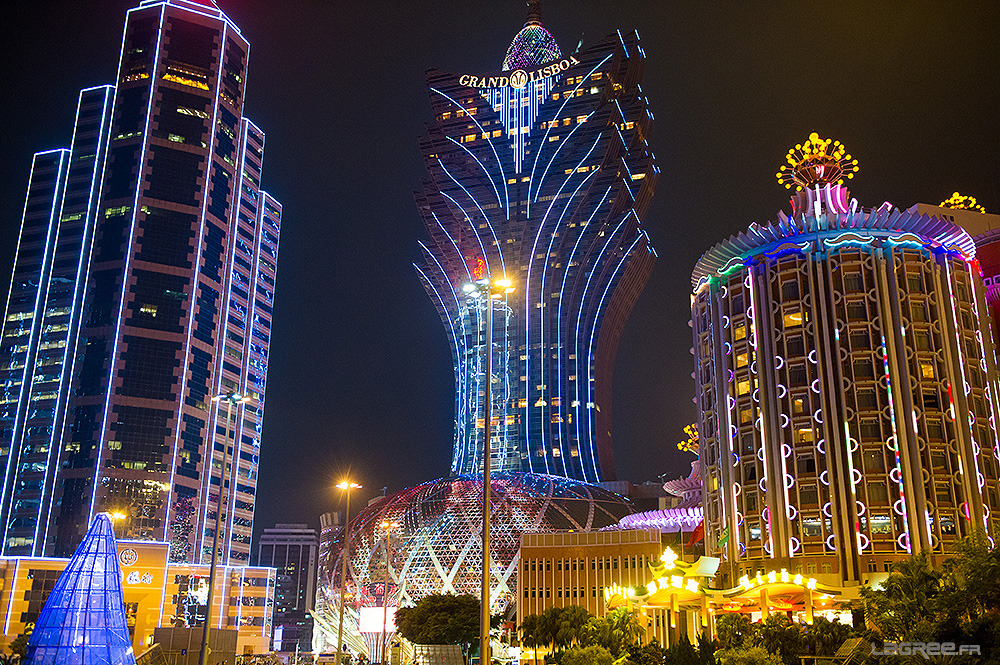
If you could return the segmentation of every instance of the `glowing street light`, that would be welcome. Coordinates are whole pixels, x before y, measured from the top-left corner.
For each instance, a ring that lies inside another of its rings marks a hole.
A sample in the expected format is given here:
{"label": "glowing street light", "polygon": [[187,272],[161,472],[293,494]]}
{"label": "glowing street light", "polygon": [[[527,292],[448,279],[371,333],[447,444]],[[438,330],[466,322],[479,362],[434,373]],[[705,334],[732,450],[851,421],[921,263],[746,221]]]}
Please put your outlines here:
{"label": "glowing street light", "polygon": [[350,490],[360,489],[364,486],[345,479],[337,484],[335,488],[344,490],[346,499],[345,520],[343,531],[342,566],[339,593],[340,611],[338,631],[338,641],[336,665],[342,665],[343,659],[342,649],[343,645],[342,637],[345,602],[344,596],[347,571],[347,562],[349,550]]}
{"label": "glowing street light", "polygon": [[486,305],[486,382],[484,412],[484,425],[485,433],[483,449],[483,557],[481,599],[480,651],[480,665],[490,665],[490,487],[492,421],[491,407],[492,393],[492,300],[501,298],[514,292],[513,283],[504,277],[493,281],[487,278],[463,285],[463,292],[475,298],[486,296],[487,300]]}

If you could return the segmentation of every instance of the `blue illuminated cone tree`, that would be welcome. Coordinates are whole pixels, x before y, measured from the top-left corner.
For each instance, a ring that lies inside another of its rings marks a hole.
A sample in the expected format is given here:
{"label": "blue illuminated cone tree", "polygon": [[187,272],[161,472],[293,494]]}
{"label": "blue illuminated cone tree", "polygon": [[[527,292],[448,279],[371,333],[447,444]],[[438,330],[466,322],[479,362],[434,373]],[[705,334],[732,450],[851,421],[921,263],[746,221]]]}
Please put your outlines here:
{"label": "blue illuminated cone tree", "polygon": [[27,661],[30,665],[136,665],[127,625],[122,590],[122,577],[111,519],[107,513],[99,513],[50,593],[28,642]]}

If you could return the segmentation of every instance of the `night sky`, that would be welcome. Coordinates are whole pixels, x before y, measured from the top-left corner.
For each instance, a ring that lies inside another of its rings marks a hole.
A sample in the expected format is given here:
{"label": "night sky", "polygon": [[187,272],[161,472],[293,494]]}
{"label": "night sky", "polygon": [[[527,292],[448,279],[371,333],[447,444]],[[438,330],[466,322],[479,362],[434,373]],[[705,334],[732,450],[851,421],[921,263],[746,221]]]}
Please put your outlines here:
{"label": "night sky", "polygon": [[[424,231],[411,195],[424,171],[417,141],[431,116],[423,72],[432,67],[457,73],[498,71],[508,44],[525,20],[524,0],[457,0],[386,2],[218,0],[251,43],[245,113],[267,133],[262,186],[284,204],[255,531],[282,521],[318,523],[317,514],[336,506],[335,481],[348,471],[365,486],[360,499],[443,476],[450,466],[454,389],[451,360],[440,319],[412,269]],[[790,207],[774,175],[788,149],[814,132],[841,140],[861,164],[851,190],[862,205],[937,203],[956,190],[976,196],[989,212],[1000,211],[1000,47],[1000,12],[995,2],[703,2],[543,0],[543,22],[566,53],[615,32],[638,28],[648,57],[643,85],[655,116],[650,141],[662,172],[645,224],[660,259],[626,326],[617,357],[613,402],[615,461],[619,478],[638,482],[687,473],[691,456],[676,450],[683,426],[695,420],[689,316],[690,273],[699,256],[719,240]],[[32,152],[69,145],[78,89],[113,82],[128,0],[22,3],[0,23],[1,101],[0,282],[6,294]]]}

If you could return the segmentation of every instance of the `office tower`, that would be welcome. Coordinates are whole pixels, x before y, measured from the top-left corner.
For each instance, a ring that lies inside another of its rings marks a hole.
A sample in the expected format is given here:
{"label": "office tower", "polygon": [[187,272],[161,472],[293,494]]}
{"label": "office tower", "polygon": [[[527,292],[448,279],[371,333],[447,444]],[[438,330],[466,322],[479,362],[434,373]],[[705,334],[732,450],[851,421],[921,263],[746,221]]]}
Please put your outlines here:
{"label": "office tower", "polygon": [[[435,119],[421,145],[428,173],[416,198],[429,238],[417,271],[444,324],[455,366],[456,402],[453,475],[482,471],[485,381],[492,381],[492,469],[560,475],[589,482],[614,479],[611,444],[611,376],[622,327],[656,260],[641,221],[650,202],[658,172],[647,143],[652,117],[641,84],[644,56],[637,33],[617,33],[584,50],[565,55],[540,22],[537,3],[530,3],[529,20],[511,43],[500,72],[453,74],[430,69],[427,79]],[[476,279],[504,277],[513,281],[515,292],[499,300],[477,299],[462,292],[463,285]],[[485,302],[493,303],[493,331],[485,331]],[[493,353],[493,376],[485,377],[485,349]]]}
{"label": "office tower", "polygon": [[840,144],[814,135],[791,151],[778,176],[793,191],[792,212],[723,241],[702,255],[692,275],[692,315],[705,516],[706,552],[720,551],[729,586],[759,570],[784,568],[835,586],[859,585],[908,555],[928,550],[934,562],[958,539],[982,528],[995,538],[1000,531],[1000,496],[997,485],[997,368],[972,237],[949,219],[896,209],[888,203],[872,209],[861,207],[841,184],[855,173],[857,163]]}
{"label": "office tower", "polygon": [[319,542],[316,531],[305,524],[278,524],[273,528],[264,529],[259,544],[257,566],[276,568],[276,588],[274,594],[274,651],[296,651],[310,652],[312,648],[312,619],[306,614],[313,609],[316,593],[316,568]]}
{"label": "office tower", "polygon": [[[199,563],[209,550],[221,494],[224,514],[223,562],[246,563],[249,555],[281,207],[259,187],[265,134],[243,115],[249,43],[213,2],[145,0],[127,13],[116,85],[81,91],[71,149],[35,155],[0,347],[3,390],[0,515],[3,556],[70,555],[98,511],[124,514],[117,526],[121,538],[170,541],[173,561]],[[224,392],[250,396],[227,417],[226,403],[211,400]]]}

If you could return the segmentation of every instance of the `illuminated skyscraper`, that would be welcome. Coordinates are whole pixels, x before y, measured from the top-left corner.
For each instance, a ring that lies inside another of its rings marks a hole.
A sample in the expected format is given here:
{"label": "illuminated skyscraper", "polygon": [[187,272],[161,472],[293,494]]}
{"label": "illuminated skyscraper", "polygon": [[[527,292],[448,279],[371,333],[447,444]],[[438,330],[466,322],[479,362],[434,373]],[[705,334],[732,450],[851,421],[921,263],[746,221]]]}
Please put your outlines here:
{"label": "illuminated skyscraper", "polygon": [[[418,272],[444,323],[455,365],[456,403],[453,474],[474,473],[482,469],[485,381],[492,380],[493,468],[500,471],[546,473],[591,482],[614,478],[611,442],[611,374],[623,325],[652,268],[655,256],[641,222],[650,202],[658,172],[646,140],[652,119],[641,84],[644,56],[637,33],[616,33],[586,50],[564,55],[551,35],[540,23],[537,3],[532,3],[527,23],[512,41],[500,72],[469,74],[427,73],[435,121],[421,145],[429,173],[416,197],[429,237]],[[484,303],[463,293],[461,286],[477,278],[505,276],[515,284],[515,293],[494,302],[493,331],[486,331]],[[485,377],[485,348],[493,353],[493,377]]]}
{"label": "illuminated skyscraper", "polygon": [[781,568],[833,585],[857,585],[887,571],[893,562],[925,550],[939,563],[950,544],[980,528],[995,539],[1000,532],[1000,487],[998,483],[998,373],[975,245],[970,235],[945,215],[898,210],[886,203],[875,209],[861,208],[841,184],[854,175],[858,165],[839,143],[813,135],[789,153],[778,179],[794,189],[791,213],[720,242],[701,257],[693,273],[692,313],[707,552],[718,551],[723,559],[720,571],[734,586],[740,577]]}
{"label": "illuminated skyscraper", "polygon": [[[144,0],[127,14],[116,85],[81,91],[72,147],[35,155],[0,346],[2,394],[0,440],[2,555],[70,555],[98,511],[125,513],[118,534],[124,538],[170,541],[173,560],[199,562],[211,540],[222,484],[225,515],[224,562],[247,563],[250,544],[281,206],[259,188],[265,135],[242,114],[249,45],[234,24],[209,0]],[[227,432],[226,409],[210,401],[213,395],[234,392],[251,395],[251,402],[234,410],[231,432]],[[236,443],[223,473],[223,444],[227,439]]]}

